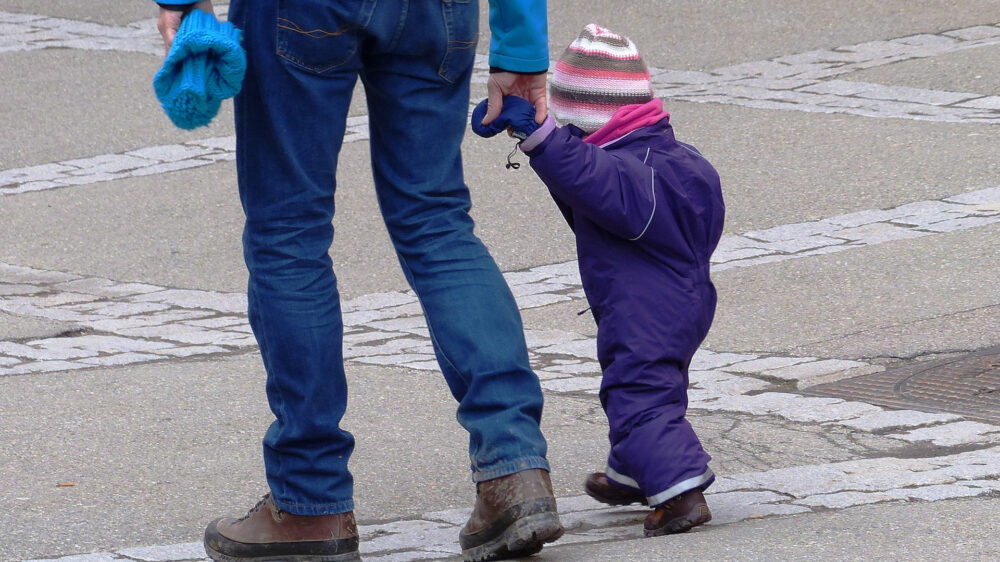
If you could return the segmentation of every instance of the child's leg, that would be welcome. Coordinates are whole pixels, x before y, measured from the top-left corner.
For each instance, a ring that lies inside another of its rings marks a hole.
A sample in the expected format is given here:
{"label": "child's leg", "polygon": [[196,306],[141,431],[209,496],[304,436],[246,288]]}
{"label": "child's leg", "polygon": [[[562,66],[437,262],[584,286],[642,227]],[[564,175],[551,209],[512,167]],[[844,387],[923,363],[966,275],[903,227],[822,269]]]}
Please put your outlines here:
{"label": "child's leg", "polygon": [[604,472],[590,473],[585,483],[585,492],[596,500],[609,505],[628,505],[636,503],[647,504],[646,496],[638,486],[634,479],[626,475],[624,466],[610,455],[608,465]]}
{"label": "child's leg", "polygon": [[609,457],[609,477],[617,483],[642,490],[651,506],[660,505],[687,491],[706,488],[715,478],[708,465],[710,459],[685,416],[687,404],[687,372],[673,364],[661,363],[628,366],[613,364],[606,370],[601,394],[610,425],[611,453]]}

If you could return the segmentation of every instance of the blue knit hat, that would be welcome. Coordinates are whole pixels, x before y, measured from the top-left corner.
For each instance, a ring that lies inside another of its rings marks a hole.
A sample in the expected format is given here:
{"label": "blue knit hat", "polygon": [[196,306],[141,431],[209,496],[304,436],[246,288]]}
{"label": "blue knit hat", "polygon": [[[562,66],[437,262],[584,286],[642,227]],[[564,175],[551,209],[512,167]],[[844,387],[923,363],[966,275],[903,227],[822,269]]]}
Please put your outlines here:
{"label": "blue knit hat", "polygon": [[222,101],[237,94],[241,88],[246,69],[246,55],[241,45],[241,31],[228,22],[219,22],[214,15],[200,10],[192,10],[184,19],[161,68],[153,79],[153,87],[164,110],[174,124],[182,129],[191,129],[209,124],[218,112]]}

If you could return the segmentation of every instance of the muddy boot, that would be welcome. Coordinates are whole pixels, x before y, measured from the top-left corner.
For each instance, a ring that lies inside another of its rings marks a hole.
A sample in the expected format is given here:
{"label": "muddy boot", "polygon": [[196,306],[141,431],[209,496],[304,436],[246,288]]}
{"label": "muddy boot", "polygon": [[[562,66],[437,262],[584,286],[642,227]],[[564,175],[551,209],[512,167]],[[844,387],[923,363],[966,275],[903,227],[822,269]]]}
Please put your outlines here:
{"label": "muddy boot", "polygon": [[621,486],[611,481],[607,478],[605,473],[598,472],[590,474],[585,482],[585,490],[588,495],[594,499],[602,503],[615,506],[639,503],[644,505],[648,504],[646,497],[638,490],[631,488]]}
{"label": "muddy boot", "polygon": [[320,516],[300,516],[281,511],[268,493],[247,515],[239,519],[219,519],[209,524],[205,533],[204,544],[206,552],[213,560],[226,562],[247,560],[266,561],[282,560],[287,561],[332,562],[360,561],[358,531],[352,512]]}
{"label": "muddy boot", "polygon": [[473,513],[460,535],[460,542],[463,552],[463,559],[467,562],[493,560],[528,556],[541,550],[544,543],[557,540],[564,532],[556,511],[556,504],[548,472],[540,469],[531,469],[477,484],[477,499]]}
{"label": "muddy boot", "polygon": [[695,489],[681,494],[659,506],[644,520],[644,536],[649,537],[686,532],[692,528],[706,523],[711,520],[711,514],[701,490]]}

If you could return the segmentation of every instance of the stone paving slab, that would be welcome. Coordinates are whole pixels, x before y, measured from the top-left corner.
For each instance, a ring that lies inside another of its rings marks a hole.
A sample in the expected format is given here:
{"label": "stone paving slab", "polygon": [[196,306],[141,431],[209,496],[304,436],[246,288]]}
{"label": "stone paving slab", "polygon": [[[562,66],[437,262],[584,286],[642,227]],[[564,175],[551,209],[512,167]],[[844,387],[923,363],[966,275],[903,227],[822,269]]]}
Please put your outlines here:
{"label": "stone paving slab", "polygon": [[[843,338],[847,338],[852,354],[839,357],[907,357],[916,352],[972,350],[977,344],[998,345],[997,332],[989,327],[995,324],[997,295],[991,273],[999,265],[991,240],[999,230],[995,224],[982,230],[958,232],[893,242],[812,258],[774,263],[762,268],[735,268],[714,277],[721,296],[716,321],[705,345],[711,349],[741,351],[760,349],[783,350],[794,356],[822,355],[838,348]],[[952,331],[914,330],[904,328],[911,322],[927,321],[927,325],[954,325],[959,318],[979,321]],[[767,329],[748,332],[744,328],[748,318],[767,322]],[[907,337],[880,338],[881,332]],[[967,329],[975,335],[967,339]],[[971,312],[983,308],[978,316]],[[949,298],[938,298],[944,292]]]}
{"label": "stone paving slab", "polygon": [[[118,335],[81,335],[16,343],[0,343],[0,351],[11,359],[0,370],[0,374],[13,375],[161,360],[174,356],[232,353],[255,346],[242,312],[246,305],[245,295],[166,289],[144,284],[128,290],[112,290],[104,279],[51,277],[61,287],[71,287],[81,292],[48,294],[43,284],[36,287],[37,295],[10,297],[0,303],[9,310],[76,322],[82,326]],[[691,408],[778,416],[797,422],[836,423],[880,412],[881,408],[858,402],[829,398],[804,398],[795,394],[768,392],[770,382],[792,382],[802,386],[881,371],[881,367],[861,362],[811,357],[774,357],[720,353],[701,349],[691,363]],[[414,296],[403,292],[369,296],[345,302],[345,359],[362,364],[395,365],[419,371],[438,371],[426,329]],[[538,331],[525,330],[533,366],[539,371],[544,389],[562,393],[595,393],[600,384],[592,337],[550,330]],[[512,274],[508,281],[516,294],[521,293],[529,299],[545,293],[568,300],[580,299],[579,278],[571,262]],[[960,422],[940,436],[934,430],[920,427],[899,439],[950,445],[994,441],[994,427]],[[26,268],[6,266],[7,275],[21,281],[46,278],[46,273]],[[110,292],[123,300],[111,305],[102,303]],[[523,302],[522,307],[545,306]],[[754,379],[739,378],[749,373]]]}
{"label": "stone paving slab", "polygon": [[[846,80],[901,86],[931,90],[953,90],[956,84],[961,84],[973,91],[994,96],[1000,95],[1000,76],[985,70],[989,68],[990,62],[1000,55],[1000,46],[989,46],[980,48],[955,52],[932,57],[902,62],[893,65],[859,71],[842,77]],[[983,34],[995,32],[988,26],[970,29],[969,34],[977,30]]]}
{"label": "stone paving slab", "polygon": [[116,25],[123,26],[130,23],[155,16],[155,9],[151,8],[147,0],[89,0],[85,4],[72,0],[3,0],[2,9],[6,11],[25,14],[43,14],[54,17],[80,21],[99,22],[106,25]]}
{"label": "stone paving slab", "polygon": [[[992,450],[973,453],[911,461],[900,459],[879,459],[784,469],[740,475],[733,478],[719,478],[714,490],[706,495],[713,508],[713,520],[700,533],[715,526],[768,516],[803,514],[820,510],[901,501],[939,501],[947,499],[994,496],[1000,489],[1000,452]],[[359,526],[362,554],[369,560],[427,560],[460,553],[454,538],[472,510],[467,508],[427,513],[420,519]],[[561,498],[561,517],[568,532],[553,547],[614,539],[640,538],[639,526],[648,511],[631,507],[609,508],[585,496]],[[197,543],[184,543],[166,547],[125,549],[116,553],[89,554],[96,559],[181,560],[201,560],[203,555]],[[65,562],[73,558],[58,558]]]}
{"label": "stone paving slab", "polygon": [[[89,328],[131,337],[150,338],[184,344],[246,347],[255,344],[244,323],[245,295],[171,289],[149,285],[131,285],[136,288],[125,291],[106,278],[82,278],[51,285],[25,283],[25,279],[46,275],[43,271],[7,266],[7,286],[17,288],[13,295],[0,298],[0,306],[10,312],[78,323]],[[884,242],[893,238],[837,238],[845,227],[850,229],[866,220],[889,220],[920,232],[946,217],[964,216],[1000,221],[1000,213],[989,203],[1000,191],[993,188],[954,196],[947,201],[930,201],[907,204],[880,214],[863,213],[864,220],[851,215],[752,232],[724,239],[714,259],[717,270],[733,267],[751,267],[767,257],[767,263],[811,255],[808,242],[820,230],[831,245],[838,241],[846,250]],[[367,354],[378,356],[414,349],[401,363],[410,367],[436,369],[432,354],[424,341],[403,345],[397,340],[399,328],[373,321],[397,318],[415,318],[416,334],[426,337],[414,298],[400,292],[398,301],[378,302],[366,297],[345,307],[345,321],[349,327],[367,324],[377,332],[388,330],[397,343],[379,345],[380,351]],[[522,308],[531,308],[583,298],[574,262],[510,273],[509,280]],[[775,364],[758,368],[772,379],[797,381],[804,385],[830,381],[829,377],[855,367],[849,362],[831,360],[816,362],[807,365]],[[593,344],[586,338],[552,344],[540,343],[536,349],[541,354],[578,356],[594,361]],[[544,387],[562,391],[594,389],[598,383],[581,379],[573,381],[547,380]],[[581,370],[564,366],[547,369],[541,366],[544,379],[562,378]],[[747,259],[737,252],[754,245],[773,254]],[[13,365],[5,369],[6,375],[39,370],[34,367]],[[43,352],[20,353],[22,360],[40,361],[46,358]],[[234,322],[208,320],[209,324],[190,324],[220,314]],[[349,350],[348,358],[381,365],[379,360],[353,356]],[[217,329],[236,322],[245,325],[239,329]],[[48,359],[62,361],[72,356],[53,356]],[[792,248],[773,245],[792,242]],[[8,350],[10,356],[18,357],[16,350]],[[56,292],[72,289],[82,292]],[[130,356],[129,360],[146,356]]]}
{"label": "stone paving slab", "polygon": [[664,552],[683,552],[685,556],[698,559],[728,561],[811,560],[873,560],[883,558],[888,553],[909,560],[927,560],[951,558],[973,560],[993,560],[1000,556],[1000,543],[996,519],[1000,513],[1000,503],[993,499],[970,499],[930,503],[883,504],[826,512],[816,515],[745,521],[741,523],[659,538],[559,546],[543,551],[538,560],[608,560],[641,561]]}
{"label": "stone paving slab", "polygon": [[[896,0],[874,3],[857,0],[848,0],[834,4],[818,4],[814,2],[783,2],[779,4],[755,4],[750,14],[739,1],[729,0],[711,7],[697,2],[672,3],[666,11],[670,20],[684,23],[670,26],[669,39],[665,41],[662,20],[652,16],[645,6],[616,6],[614,10],[597,10],[602,25],[628,34],[638,45],[646,60],[657,66],[688,70],[704,70],[790,54],[924,33],[933,33],[997,22],[996,5],[989,0],[968,0],[958,9],[948,2],[927,2],[918,9],[905,0]],[[595,16],[594,5],[586,0],[559,0],[559,10],[550,10],[549,18],[551,51],[557,55]]]}
{"label": "stone paving slab", "polygon": [[[664,106],[671,112],[677,137],[698,147],[718,169],[725,192],[727,208],[726,227],[728,234],[759,230],[850,213],[891,208],[915,201],[943,198],[957,191],[993,188],[1000,174],[993,147],[988,141],[993,135],[988,125],[968,125],[958,128],[942,124],[922,124],[909,121],[801,113],[703,104],[686,104],[667,99]],[[939,177],[962,177],[962,185],[942,185]],[[966,155],[956,161],[950,148]],[[808,145],[798,142],[802,137],[811,139]],[[732,123],[741,124],[734,135]],[[977,162],[971,168],[965,162]]]}
{"label": "stone paving slab", "polygon": [[[106,51],[99,52],[68,49],[50,49],[17,53],[0,53],[0,61],[10,75],[22,77],[14,83],[6,83],[0,103],[0,127],[6,132],[0,139],[0,169],[20,168],[131,150],[162,144],[177,144],[186,141],[233,134],[231,102],[224,103],[219,115],[209,127],[193,132],[185,132],[173,127],[161,109],[152,91],[151,81],[160,59],[148,55]],[[87,84],[92,86],[76,88],[68,95],[65,84]],[[26,126],[24,108],[31,107],[30,126]],[[99,87],[95,87],[93,79],[96,73],[103,77]],[[69,95],[74,103],[66,103]]]}
{"label": "stone paving slab", "polygon": [[0,312],[0,341],[5,341],[28,338],[39,338],[52,337],[76,329],[77,325],[37,317],[23,316]]}
{"label": "stone paving slab", "polygon": [[835,340],[818,342],[795,349],[796,353],[827,355],[835,351],[846,357],[858,357],[911,358],[923,356],[928,349],[943,353],[961,353],[996,346],[997,338],[994,328],[1000,320],[1000,307],[996,305],[951,313],[909,323],[879,326],[856,331]]}

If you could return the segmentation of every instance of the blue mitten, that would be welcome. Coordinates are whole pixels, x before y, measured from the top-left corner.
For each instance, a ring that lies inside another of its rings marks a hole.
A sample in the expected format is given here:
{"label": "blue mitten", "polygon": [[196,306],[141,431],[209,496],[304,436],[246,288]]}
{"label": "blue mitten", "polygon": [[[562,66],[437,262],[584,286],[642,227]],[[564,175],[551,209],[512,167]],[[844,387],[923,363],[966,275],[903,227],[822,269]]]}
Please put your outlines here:
{"label": "blue mitten", "polygon": [[481,101],[474,110],[471,119],[472,129],[477,135],[488,138],[509,129],[513,137],[523,140],[540,127],[535,121],[535,110],[533,105],[525,99],[512,95],[504,96],[502,109],[499,116],[488,125],[483,126],[482,121],[487,111],[488,100]]}

